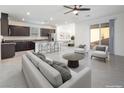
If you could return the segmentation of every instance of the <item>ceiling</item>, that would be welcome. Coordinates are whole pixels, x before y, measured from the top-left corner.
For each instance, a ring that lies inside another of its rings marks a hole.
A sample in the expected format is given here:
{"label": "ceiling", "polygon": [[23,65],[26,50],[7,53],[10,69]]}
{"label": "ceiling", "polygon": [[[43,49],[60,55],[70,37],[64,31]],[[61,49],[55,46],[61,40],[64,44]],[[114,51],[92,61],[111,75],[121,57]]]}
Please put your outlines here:
{"label": "ceiling", "polygon": [[[24,18],[24,21],[30,23],[43,24],[44,21],[47,24],[53,24],[51,25],[58,24],[62,24],[66,22],[67,23],[68,21],[68,23],[80,21],[86,20],[93,19],[105,16],[109,16],[124,12],[124,6],[114,5],[106,5],[108,6],[102,5],[87,5],[89,6],[85,5],[81,7],[87,7],[92,9],[89,11],[83,11],[79,12],[79,15],[77,16],[72,13],[66,14],[63,13],[69,10],[60,5],[0,5],[0,12],[4,12],[9,14],[9,19],[12,20],[18,21],[22,21],[22,18]],[[28,12],[30,12],[30,15],[25,14]],[[53,20],[50,20],[51,16]]]}

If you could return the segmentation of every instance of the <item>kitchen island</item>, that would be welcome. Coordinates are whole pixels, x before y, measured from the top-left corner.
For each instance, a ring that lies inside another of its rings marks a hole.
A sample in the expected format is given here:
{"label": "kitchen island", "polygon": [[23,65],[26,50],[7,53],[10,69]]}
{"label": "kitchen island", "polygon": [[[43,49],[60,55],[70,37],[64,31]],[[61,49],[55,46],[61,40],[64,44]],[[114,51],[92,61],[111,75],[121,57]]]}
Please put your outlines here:
{"label": "kitchen island", "polygon": [[15,43],[15,50],[16,52],[30,50],[34,50],[35,48],[35,43],[33,42],[40,41],[46,41],[48,39],[28,39],[22,40],[24,39],[19,39],[15,40],[14,38],[14,40],[10,39],[11,40],[4,40],[3,44],[4,43],[9,43],[7,44],[11,43]]}
{"label": "kitchen island", "polygon": [[35,44],[35,52],[38,53],[38,52],[47,53],[57,52],[61,50],[61,42],[55,41],[33,41]]}

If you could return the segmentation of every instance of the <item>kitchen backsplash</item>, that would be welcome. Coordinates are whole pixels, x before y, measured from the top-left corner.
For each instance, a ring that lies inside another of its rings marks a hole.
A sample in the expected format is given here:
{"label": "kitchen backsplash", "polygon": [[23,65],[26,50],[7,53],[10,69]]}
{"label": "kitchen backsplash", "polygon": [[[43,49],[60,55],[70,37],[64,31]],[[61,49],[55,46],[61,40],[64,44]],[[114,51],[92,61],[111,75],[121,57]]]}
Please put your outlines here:
{"label": "kitchen backsplash", "polygon": [[30,37],[22,36],[4,36],[4,38],[3,36],[4,40],[35,40],[48,39],[48,37],[41,37],[29,36]]}

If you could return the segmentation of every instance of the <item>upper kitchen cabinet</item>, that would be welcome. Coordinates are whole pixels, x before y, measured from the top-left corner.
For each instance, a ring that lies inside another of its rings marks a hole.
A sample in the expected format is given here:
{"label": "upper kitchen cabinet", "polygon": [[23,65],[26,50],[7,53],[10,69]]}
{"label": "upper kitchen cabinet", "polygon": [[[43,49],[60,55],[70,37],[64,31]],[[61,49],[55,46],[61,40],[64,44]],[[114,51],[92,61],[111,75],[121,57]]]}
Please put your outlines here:
{"label": "upper kitchen cabinet", "polygon": [[8,14],[4,13],[1,13],[1,35],[6,36],[8,36],[9,32],[8,34]]}
{"label": "upper kitchen cabinet", "polygon": [[53,29],[41,28],[40,31],[40,35],[43,36],[48,36],[52,33],[55,33],[55,29]]}
{"label": "upper kitchen cabinet", "polygon": [[30,27],[21,26],[9,25],[9,36],[30,36]]}

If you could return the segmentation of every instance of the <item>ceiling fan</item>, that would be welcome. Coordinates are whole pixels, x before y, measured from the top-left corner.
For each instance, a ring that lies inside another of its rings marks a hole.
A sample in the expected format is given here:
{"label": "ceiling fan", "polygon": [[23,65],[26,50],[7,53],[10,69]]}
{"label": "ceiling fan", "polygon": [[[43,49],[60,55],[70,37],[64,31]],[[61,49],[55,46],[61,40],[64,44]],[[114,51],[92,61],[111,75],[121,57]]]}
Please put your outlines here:
{"label": "ceiling fan", "polygon": [[82,8],[81,9],[82,5],[73,5],[72,7],[70,6],[65,6],[63,7],[67,8],[71,10],[66,12],[63,14],[67,14],[71,12],[72,12],[76,15],[78,15],[78,12],[81,11],[90,11],[92,9],[88,8]]}

